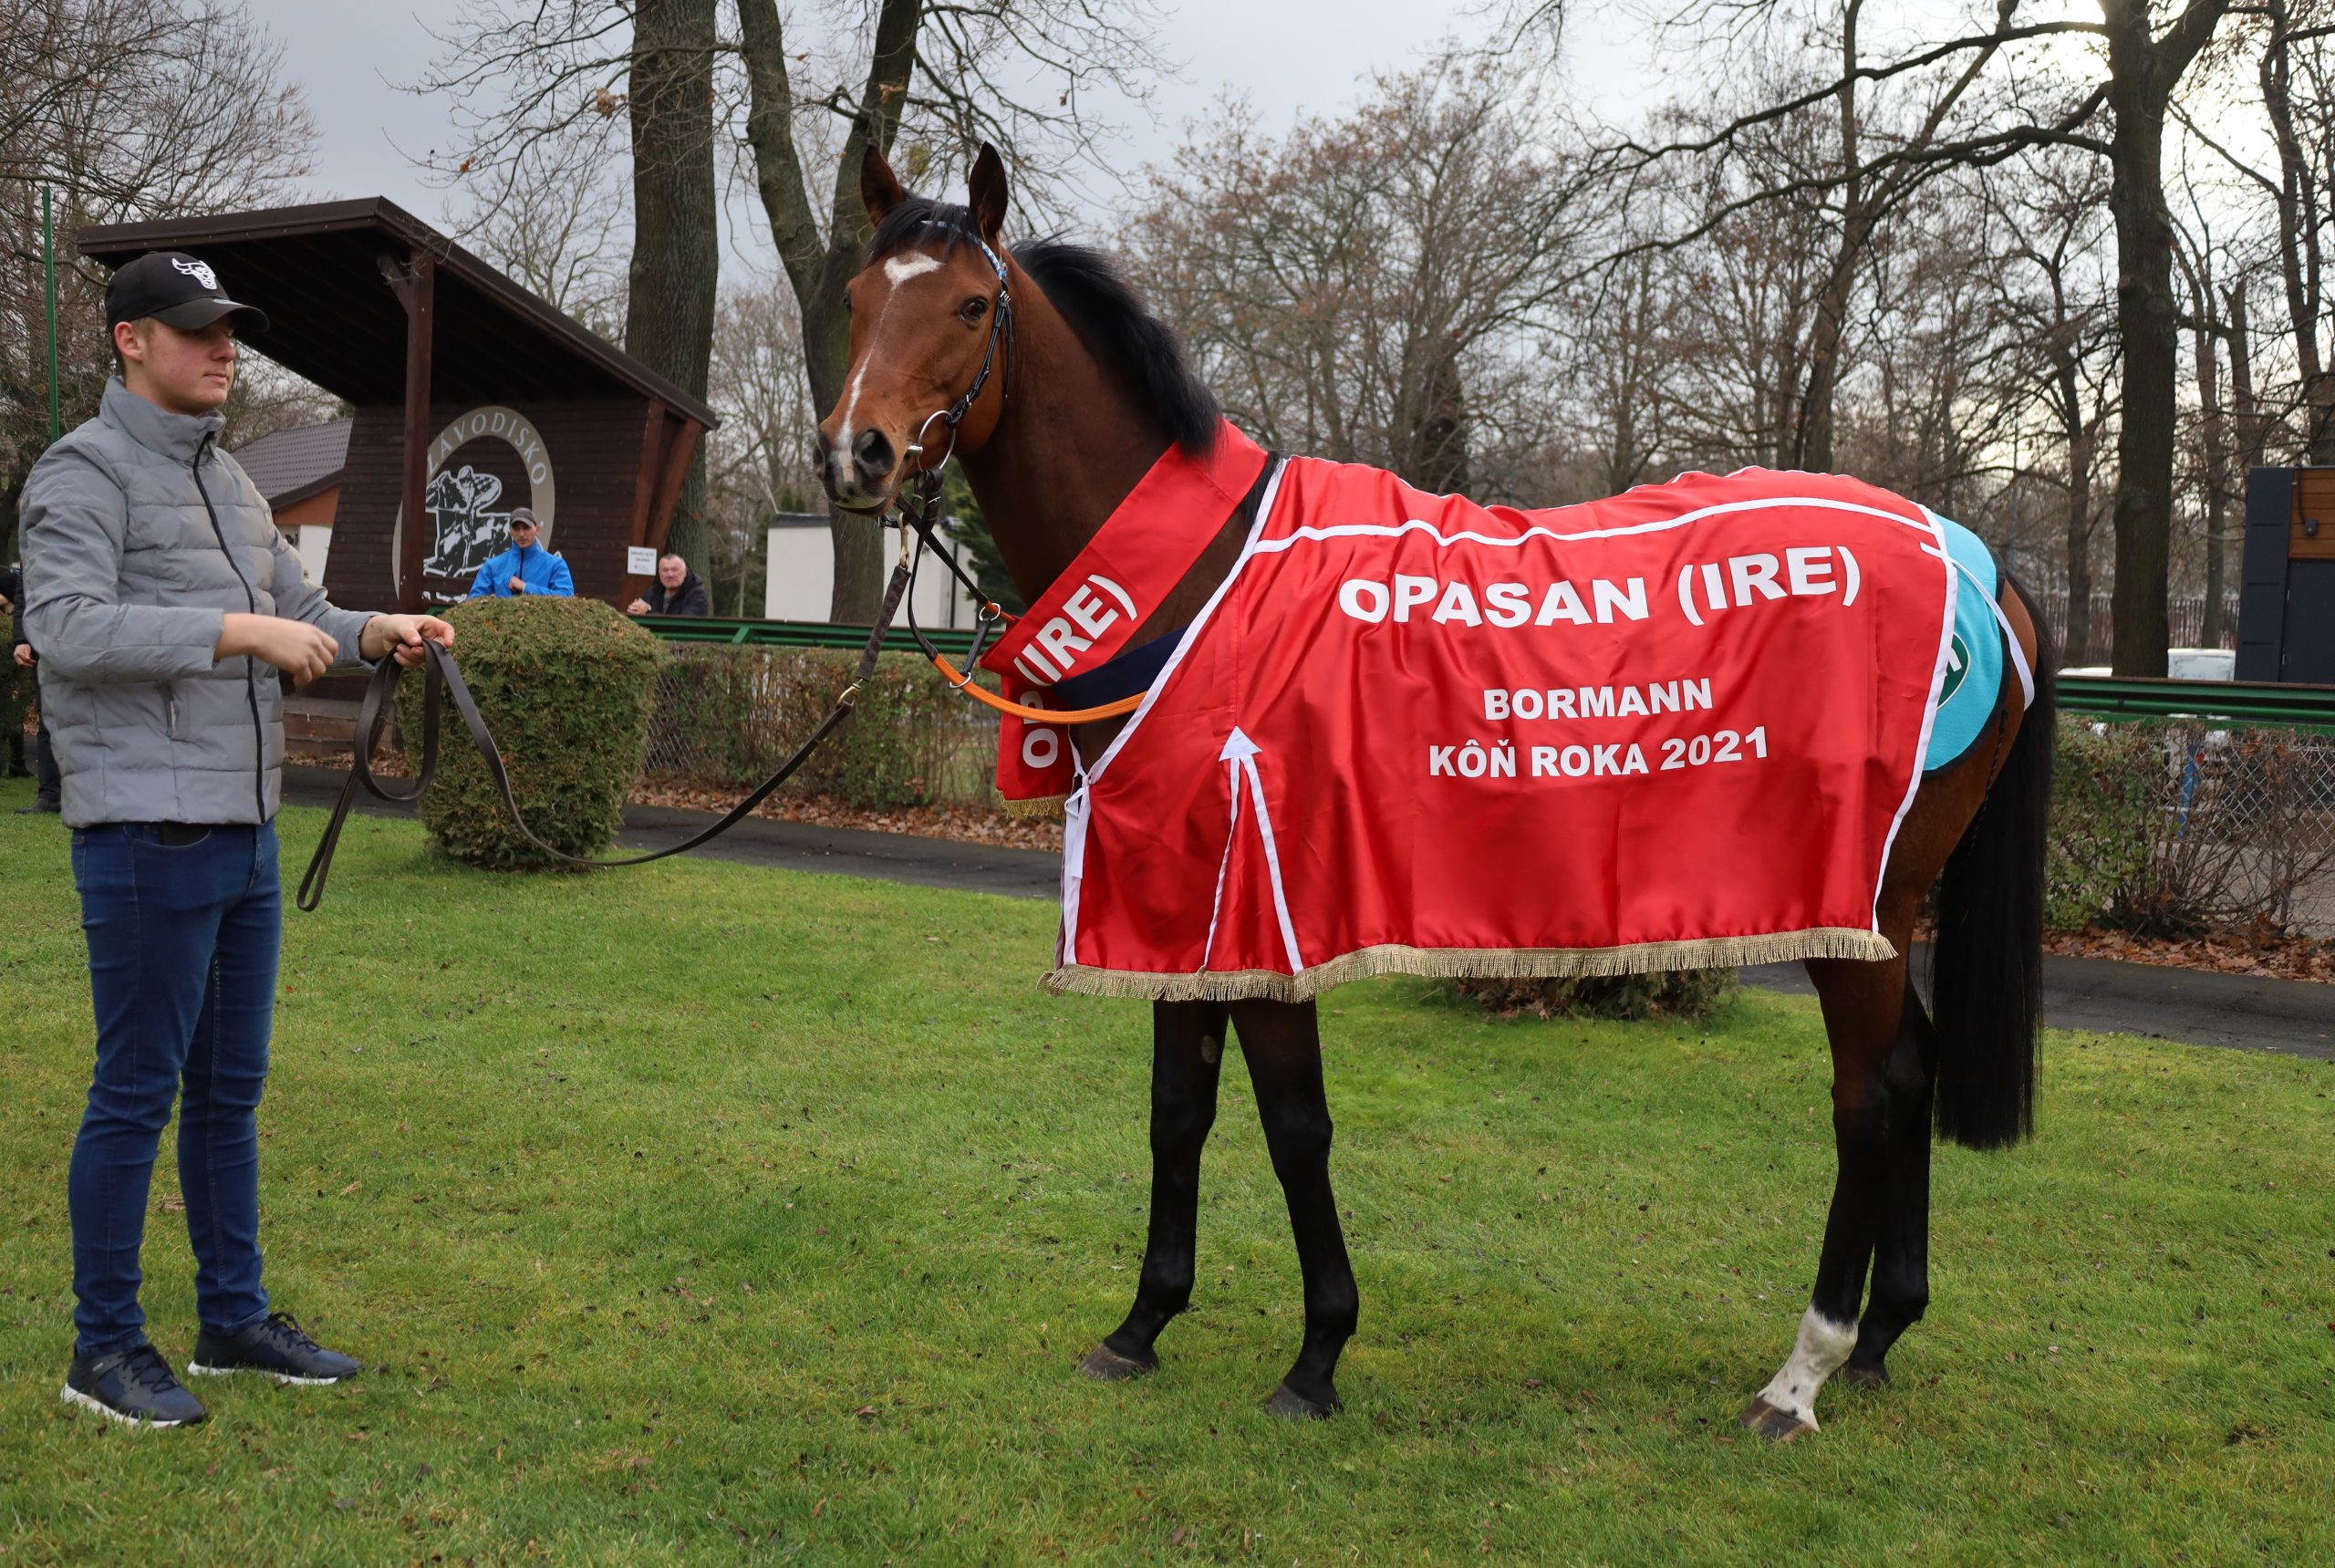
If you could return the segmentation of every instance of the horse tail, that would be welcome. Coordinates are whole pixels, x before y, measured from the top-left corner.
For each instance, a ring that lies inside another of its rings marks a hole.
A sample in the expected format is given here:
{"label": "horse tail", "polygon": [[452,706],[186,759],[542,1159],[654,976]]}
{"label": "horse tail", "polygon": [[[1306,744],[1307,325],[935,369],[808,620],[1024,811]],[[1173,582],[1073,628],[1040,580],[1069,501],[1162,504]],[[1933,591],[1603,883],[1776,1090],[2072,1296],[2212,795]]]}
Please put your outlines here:
{"label": "horse tail", "polygon": [[2031,666],[2036,689],[2006,762],[1941,874],[1931,975],[1938,1051],[1935,1102],[1936,1132],[1963,1147],[1985,1149],[2012,1146],[2030,1134],[2040,1008],[2046,830],[2056,746],[2055,647],[2033,600],[2016,582],[2006,579],[2033,624],[2037,645]]}

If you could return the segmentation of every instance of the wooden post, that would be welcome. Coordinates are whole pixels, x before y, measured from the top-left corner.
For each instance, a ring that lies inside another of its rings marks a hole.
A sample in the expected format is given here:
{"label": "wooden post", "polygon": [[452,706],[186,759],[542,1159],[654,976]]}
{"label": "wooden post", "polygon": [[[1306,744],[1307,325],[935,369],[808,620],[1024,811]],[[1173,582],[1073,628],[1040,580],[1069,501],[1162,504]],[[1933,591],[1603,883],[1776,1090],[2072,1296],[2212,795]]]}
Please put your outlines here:
{"label": "wooden post", "polygon": [[404,263],[386,254],[377,259],[379,266],[407,313],[406,369],[401,462],[401,535],[399,565],[400,611],[410,614],[423,612],[424,508],[428,473],[428,454],[434,311],[434,256],[417,248]]}

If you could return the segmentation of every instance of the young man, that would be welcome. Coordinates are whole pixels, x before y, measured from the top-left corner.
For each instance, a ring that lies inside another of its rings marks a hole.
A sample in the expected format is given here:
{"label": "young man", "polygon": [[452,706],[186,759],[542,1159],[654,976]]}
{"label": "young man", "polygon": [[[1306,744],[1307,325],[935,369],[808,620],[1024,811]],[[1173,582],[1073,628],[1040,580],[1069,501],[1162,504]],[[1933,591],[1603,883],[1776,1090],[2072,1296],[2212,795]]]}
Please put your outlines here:
{"label": "young man", "polygon": [[657,581],[646,597],[633,600],[626,613],[700,617],[711,615],[709,590],[703,581],[687,566],[684,557],[669,552],[659,558]]}
{"label": "young man", "polygon": [[477,573],[468,597],[573,597],[575,592],[571,574],[564,559],[539,545],[539,526],[530,508],[515,507],[508,517],[513,547],[488,559]]}
{"label": "young man", "polygon": [[283,748],[279,670],[297,680],[391,655],[409,667],[454,635],[442,619],[339,610],[309,581],[253,483],[216,442],[237,359],[237,318],[265,327],[264,315],[226,296],[211,267],[187,254],[153,252],[121,267],[107,289],[107,313],[120,375],[108,383],[99,415],[51,446],[28,475],[22,499],[25,607],[58,762],[89,961],[97,1036],[95,1072],[68,1174],[78,1341],[63,1398],[125,1422],[183,1426],[207,1414],[147,1337],[138,1299],[143,1222],[159,1137],[179,1099],[178,1179],[195,1256],[199,1332],[190,1373],[258,1372],[296,1383],[333,1383],[359,1370],[353,1359],[324,1348],[271,1304],[261,1282],[255,1112],[265,1077],[282,930],[275,817]]}

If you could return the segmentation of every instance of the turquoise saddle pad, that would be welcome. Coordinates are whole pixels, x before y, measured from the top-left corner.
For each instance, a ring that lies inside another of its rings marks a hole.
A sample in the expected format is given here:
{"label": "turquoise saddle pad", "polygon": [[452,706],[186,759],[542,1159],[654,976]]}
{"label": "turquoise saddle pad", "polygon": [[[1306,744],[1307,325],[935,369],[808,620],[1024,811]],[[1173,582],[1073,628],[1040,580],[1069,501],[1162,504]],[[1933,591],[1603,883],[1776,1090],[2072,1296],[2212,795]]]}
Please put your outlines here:
{"label": "turquoise saddle pad", "polygon": [[1989,549],[1970,529],[1940,517],[1951,557],[1963,570],[1957,574],[1955,620],[1943,692],[1935,720],[1925,769],[1934,772],[1956,761],[1976,740],[1995,711],[2004,670],[2003,636],[1991,605],[1999,590],[1997,566]]}

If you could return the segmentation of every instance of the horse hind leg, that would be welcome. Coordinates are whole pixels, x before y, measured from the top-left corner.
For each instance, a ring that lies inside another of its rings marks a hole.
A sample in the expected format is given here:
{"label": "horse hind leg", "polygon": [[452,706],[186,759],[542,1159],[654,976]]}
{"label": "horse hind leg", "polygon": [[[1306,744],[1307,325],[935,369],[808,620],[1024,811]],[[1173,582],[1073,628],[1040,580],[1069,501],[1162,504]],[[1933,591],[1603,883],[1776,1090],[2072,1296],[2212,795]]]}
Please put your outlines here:
{"label": "horse hind leg", "polygon": [[1323,1418],[1342,1407],[1334,1379],[1336,1364],[1358,1321],[1358,1297],[1327,1168],[1333,1130],[1323,1078],[1316,1010],[1312,1002],[1293,1004],[1258,1002],[1235,1004],[1235,1021],[1274,1168],[1283,1189],[1303,1280],[1304,1330],[1300,1351],[1285,1377],[1265,1402],[1268,1411],[1294,1418]]}
{"label": "horse hind leg", "polygon": [[1157,1369],[1156,1338],[1189,1303],[1195,1276],[1198,1189],[1202,1151],[1216,1116],[1219,1063],[1227,1033],[1228,1010],[1221,1002],[1157,1002],[1149,1137],[1154,1163],[1151,1209],[1145,1252],[1134,1303],[1125,1319],[1082,1363],[1081,1371],[1099,1380],[1115,1381]]}
{"label": "horse hind leg", "polygon": [[1742,1412],[1741,1422],[1772,1439],[1786,1440],[1818,1428],[1814,1403],[1825,1382],[1849,1360],[1860,1339],[1859,1309],[1869,1269],[1892,1205],[1894,1157],[1914,1134],[1908,1126],[1917,1101],[1923,1115],[1918,1129],[1925,1156],[1927,1096],[1906,1066],[1920,1067],[1919,1047],[1904,1026],[1906,965],[1903,956],[1889,961],[1812,961],[1806,966],[1819,991],[1835,1064],[1832,1097],[1838,1169],[1814,1287],[1788,1361]]}
{"label": "horse hind leg", "polygon": [[1924,1315],[1928,1301],[1927,1254],[1932,1113],[1937,1041],[1928,1014],[1910,985],[1906,989],[1900,1038],[1883,1068],[1882,1082],[1893,1103],[1888,1123],[1890,1145],[1889,1186],[1875,1249],[1869,1298],[1859,1324],[1856,1345],[1841,1373],[1843,1382],[1873,1387],[1889,1381],[1884,1357],[1902,1334]]}

